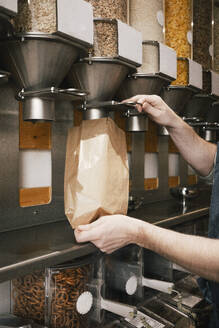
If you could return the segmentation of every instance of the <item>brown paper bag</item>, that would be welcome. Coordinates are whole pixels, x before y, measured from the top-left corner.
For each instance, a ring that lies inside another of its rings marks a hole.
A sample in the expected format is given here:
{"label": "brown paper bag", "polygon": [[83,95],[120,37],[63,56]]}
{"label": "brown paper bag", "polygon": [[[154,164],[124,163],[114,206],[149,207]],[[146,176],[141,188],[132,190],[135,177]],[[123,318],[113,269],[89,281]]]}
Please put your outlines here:
{"label": "brown paper bag", "polygon": [[67,144],[65,170],[64,195],[65,205],[65,213],[72,227],[75,228],[79,225],[89,223],[104,215],[113,214],[126,214],[128,206],[129,180],[128,164],[126,144],[125,133],[117,127],[113,120],[109,118],[104,118],[97,120],[91,120],[83,121],[80,127],[71,128],[68,133]]}

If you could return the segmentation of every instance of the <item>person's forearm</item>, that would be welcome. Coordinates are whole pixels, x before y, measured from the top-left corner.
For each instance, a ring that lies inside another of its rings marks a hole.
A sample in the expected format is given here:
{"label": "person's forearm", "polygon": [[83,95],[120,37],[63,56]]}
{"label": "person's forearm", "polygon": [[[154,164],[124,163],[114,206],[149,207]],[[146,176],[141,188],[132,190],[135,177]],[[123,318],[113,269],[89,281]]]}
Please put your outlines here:
{"label": "person's forearm", "polygon": [[137,243],[139,246],[147,248],[165,257],[175,263],[200,276],[210,280],[219,281],[219,240],[195,236],[187,235],[152,225],[148,223],[137,220],[135,222],[135,232],[133,238],[133,242]]}
{"label": "person's forearm", "polygon": [[184,122],[181,118],[177,118],[175,122],[174,127],[169,127],[167,128],[172,139],[175,144],[183,157],[200,175],[205,176],[209,174],[213,167],[216,150],[216,145],[208,142],[198,136],[190,126]]}

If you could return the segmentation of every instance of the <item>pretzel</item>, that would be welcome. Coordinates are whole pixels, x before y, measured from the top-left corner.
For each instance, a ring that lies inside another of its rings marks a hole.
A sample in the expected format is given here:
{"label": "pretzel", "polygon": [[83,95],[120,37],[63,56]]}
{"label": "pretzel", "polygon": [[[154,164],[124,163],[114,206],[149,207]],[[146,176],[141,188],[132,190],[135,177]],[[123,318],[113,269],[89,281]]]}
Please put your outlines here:
{"label": "pretzel", "polygon": [[[86,321],[84,317],[80,317],[76,310],[76,303],[79,295],[83,292],[91,271],[91,265],[86,265],[86,266],[63,269],[59,269],[51,276],[51,285],[54,291],[52,296],[50,312],[51,313],[50,320],[50,328],[85,328],[88,326],[84,322]],[[14,301],[14,305],[13,312],[17,315],[26,318],[34,320],[38,323],[44,324],[45,310],[45,276],[43,272],[36,272],[26,276],[23,278],[19,277],[13,281],[12,297]]]}

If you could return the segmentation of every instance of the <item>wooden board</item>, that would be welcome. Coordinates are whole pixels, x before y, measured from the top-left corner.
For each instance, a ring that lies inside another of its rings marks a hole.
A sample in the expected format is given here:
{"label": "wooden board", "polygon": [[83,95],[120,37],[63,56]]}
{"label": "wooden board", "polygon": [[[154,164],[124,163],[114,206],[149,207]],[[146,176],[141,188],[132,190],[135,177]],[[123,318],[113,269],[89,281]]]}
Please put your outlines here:
{"label": "wooden board", "polygon": [[82,122],[83,116],[83,115],[82,111],[78,110],[75,109],[74,112],[74,126],[80,126]]}
{"label": "wooden board", "polygon": [[172,140],[170,136],[169,138],[168,151],[170,153],[178,153],[179,152],[178,149]]}
{"label": "wooden board", "polygon": [[180,177],[178,176],[171,176],[168,178],[168,182],[169,188],[172,188],[177,187],[180,183]]}
{"label": "wooden board", "polygon": [[153,190],[158,188],[158,178],[146,178],[148,179],[144,179],[144,189],[147,190]]}
{"label": "wooden board", "polygon": [[19,194],[20,206],[22,207],[26,207],[40,205],[47,204],[51,202],[51,187],[42,187],[38,188],[31,188],[21,189],[19,190]]}
{"label": "wooden board", "polygon": [[26,121],[23,121],[22,116],[22,103],[20,103],[20,114],[19,135],[19,148],[22,149],[32,149],[47,150],[51,149],[51,124],[50,122],[46,122],[34,123]]}
{"label": "wooden board", "polygon": [[198,180],[197,175],[188,175],[188,184],[191,185],[197,184]]}

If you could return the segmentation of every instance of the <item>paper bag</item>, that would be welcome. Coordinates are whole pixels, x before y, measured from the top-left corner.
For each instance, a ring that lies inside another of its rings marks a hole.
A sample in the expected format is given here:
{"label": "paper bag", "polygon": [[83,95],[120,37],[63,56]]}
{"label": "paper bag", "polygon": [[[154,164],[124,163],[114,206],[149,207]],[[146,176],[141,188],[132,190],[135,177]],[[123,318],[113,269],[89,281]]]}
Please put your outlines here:
{"label": "paper bag", "polygon": [[70,129],[68,134],[66,156],[64,189],[65,213],[72,227],[75,228],[79,225],[89,223],[104,215],[117,214],[126,214],[128,206],[129,180],[129,174],[125,133],[117,127],[113,120],[109,118],[104,118],[96,120],[91,120],[83,121],[80,127],[75,127]]}

